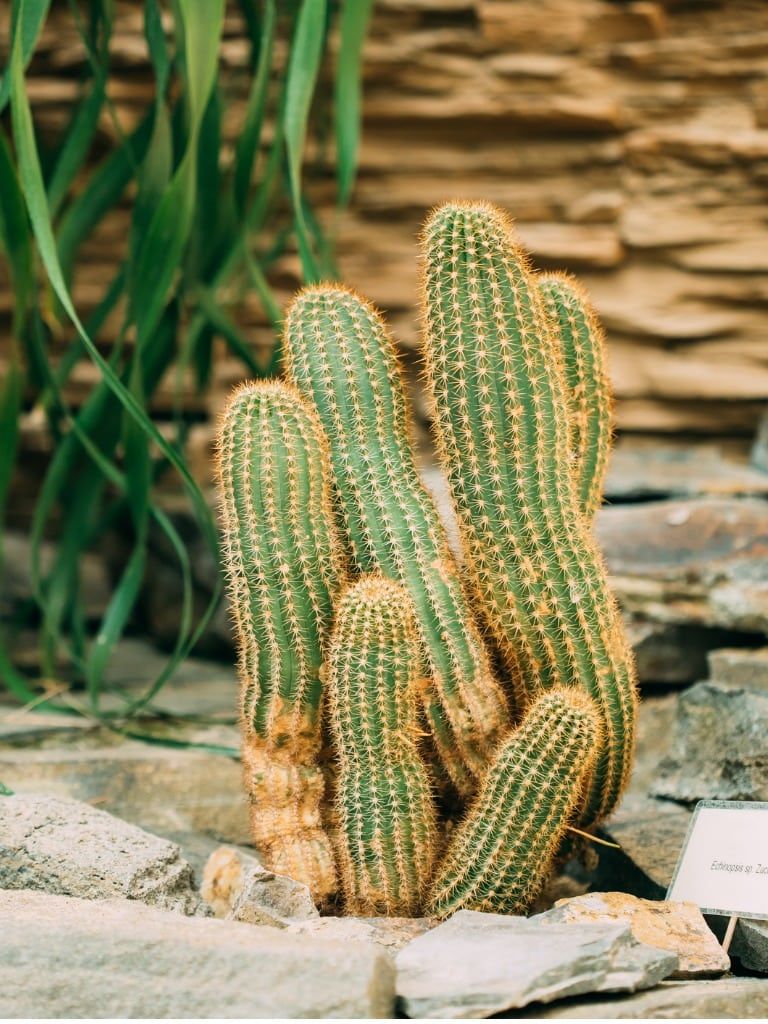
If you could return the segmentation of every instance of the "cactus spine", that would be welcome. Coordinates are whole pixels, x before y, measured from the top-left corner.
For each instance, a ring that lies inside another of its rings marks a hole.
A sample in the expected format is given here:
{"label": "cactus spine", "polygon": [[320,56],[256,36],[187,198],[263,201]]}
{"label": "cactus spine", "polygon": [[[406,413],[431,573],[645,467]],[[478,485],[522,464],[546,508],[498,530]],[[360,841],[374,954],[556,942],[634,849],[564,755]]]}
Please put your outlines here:
{"label": "cactus spine", "polygon": [[563,273],[551,273],[537,278],[550,322],[559,337],[571,429],[571,449],[578,496],[586,515],[591,519],[600,506],[611,435],[611,408],[610,385],[606,371],[604,336],[595,312],[584,290],[575,279]]}
{"label": "cactus spine", "polygon": [[435,813],[427,774],[418,752],[417,686],[421,655],[410,597],[399,584],[371,575],[351,585],[339,602],[328,662],[330,727],[335,744],[338,770],[335,807],[339,825],[338,860],[347,910],[356,914],[412,915],[420,911],[423,892],[430,878],[435,846]]}
{"label": "cactus spine", "polygon": [[428,912],[443,917],[463,908],[503,913],[518,913],[526,908],[545,883],[558,848],[575,813],[596,760],[600,730],[600,716],[592,701],[577,689],[554,688],[532,704],[520,727],[502,743],[490,766],[466,819],[460,824],[444,858],[428,904]]}
{"label": "cactus spine", "polygon": [[471,572],[494,636],[518,686],[518,696],[523,707],[546,689],[574,683],[593,697],[602,712],[604,743],[582,817],[587,825],[609,812],[616,804],[628,778],[633,747],[636,702],[633,663],[601,561],[580,506],[571,468],[569,423],[562,413],[567,406],[558,340],[548,322],[540,293],[503,213],[486,204],[448,204],[433,212],[423,233],[425,348],[428,379],[436,403],[438,444],[456,504]]}
{"label": "cactus spine", "polygon": [[321,670],[335,598],[343,578],[341,551],[332,513],[328,454],[321,427],[296,390],[282,383],[260,383],[243,387],[234,394],[223,415],[218,435],[218,462],[223,530],[223,549],[238,640],[245,778],[251,801],[253,838],[268,868],[307,883],[321,903],[336,890],[336,877],[331,846],[319,819],[325,781],[316,760],[321,744]]}
{"label": "cactus spine", "polygon": [[346,531],[357,567],[362,573],[379,572],[403,584],[414,604],[418,632],[427,655],[430,678],[422,689],[426,714],[440,758],[461,794],[470,793],[497,743],[511,725],[503,694],[492,674],[486,650],[473,618],[436,509],[418,477],[408,434],[407,405],[394,346],[376,310],[349,291],[335,285],[307,288],[296,297],[286,318],[285,349],[290,378],[315,407],[330,441],[335,482]]}

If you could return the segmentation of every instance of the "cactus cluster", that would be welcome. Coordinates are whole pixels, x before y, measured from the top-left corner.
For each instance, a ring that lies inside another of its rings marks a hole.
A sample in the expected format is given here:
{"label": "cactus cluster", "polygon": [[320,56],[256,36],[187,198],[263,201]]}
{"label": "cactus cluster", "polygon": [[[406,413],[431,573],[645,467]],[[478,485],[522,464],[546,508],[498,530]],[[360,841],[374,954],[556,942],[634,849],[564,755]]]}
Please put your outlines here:
{"label": "cactus cluster", "polygon": [[[219,428],[219,466],[225,558],[239,643],[245,778],[253,809],[253,838],[267,866],[307,882],[320,903],[328,905],[338,893],[349,913],[401,915],[427,912],[442,916],[464,907],[505,912],[525,910],[545,882],[571,827],[591,828],[617,805],[632,763],[636,699],[632,658],[591,532],[610,442],[610,399],[601,329],[579,284],[564,275],[534,274],[504,213],[485,203],[449,203],[431,214],[421,239],[426,382],[434,404],[436,442],[459,519],[463,559],[454,558],[434,503],[419,480],[397,353],[380,315],[362,298],[334,283],[300,291],[287,313],[284,340],[287,381],[246,385],[232,397]],[[464,813],[446,834],[446,820],[459,805]]]}

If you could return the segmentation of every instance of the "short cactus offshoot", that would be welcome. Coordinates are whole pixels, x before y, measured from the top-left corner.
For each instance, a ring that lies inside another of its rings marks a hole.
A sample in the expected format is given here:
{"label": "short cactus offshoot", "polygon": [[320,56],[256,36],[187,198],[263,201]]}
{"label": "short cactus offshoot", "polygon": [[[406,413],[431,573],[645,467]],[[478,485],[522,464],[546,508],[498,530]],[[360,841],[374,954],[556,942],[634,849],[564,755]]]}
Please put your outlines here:
{"label": "short cactus offshoot", "polygon": [[464,820],[459,826],[440,867],[428,904],[428,913],[444,917],[460,908],[517,914],[529,906],[547,880],[551,865],[586,789],[598,755],[601,725],[599,713],[591,700],[575,689],[554,689],[535,700],[518,729],[502,743],[489,766],[479,793]]}
{"label": "short cactus offshoot", "polygon": [[623,632],[618,610],[607,588],[606,575],[581,506],[571,458],[571,429],[561,410],[568,408],[559,340],[548,319],[541,293],[507,221],[500,211],[485,204],[456,203],[443,206],[432,214],[424,231],[423,268],[427,379],[435,400],[438,446],[450,483],[467,552],[467,571],[472,575],[488,621],[515,683],[520,707],[552,686],[575,685],[594,698],[603,715],[604,745],[582,816],[587,825],[613,810],[628,779],[633,747],[636,696],[632,655]]}
{"label": "short cactus offshoot", "polygon": [[[285,351],[290,384],[255,384],[236,392],[222,420],[218,445],[225,556],[240,647],[244,760],[256,844],[269,867],[306,881],[323,903],[334,897],[338,878],[347,910],[365,914],[449,914],[463,907],[520,913],[540,890],[572,825],[591,826],[615,807],[629,774],[634,742],[635,690],[632,659],[590,529],[600,495],[610,436],[610,402],[599,325],[585,297],[570,277],[532,274],[503,213],[485,204],[451,203],[432,213],[424,232],[425,363],[435,404],[437,442],[458,512],[466,573],[474,594],[468,599],[434,504],[418,479],[395,348],[380,317],[368,303],[338,285],[316,285],[297,295],[286,318]],[[444,842],[428,769],[420,757],[421,738],[429,735],[464,804],[442,860],[436,854]],[[487,622],[507,671],[504,680],[496,679],[475,615]],[[334,809],[323,804],[324,780],[318,762],[323,735],[334,748],[329,773]],[[515,698],[514,714],[507,709],[504,686]]]}
{"label": "short cactus offshoot", "polygon": [[394,345],[375,309],[351,292],[337,286],[317,286],[301,291],[288,310],[284,342],[289,378],[315,408],[330,441],[335,487],[354,563],[360,572],[379,572],[403,584],[414,604],[417,628],[427,657],[428,677],[422,690],[425,713],[441,760],[460,794],[471,793],[493,750],[511,724],[503,691],[492,673],[486,650],[461,585],[458,570],[434,503],[419,480],[410,441],[407,405]]}
{"label": "short cactus offshoot", "polygon": [[238,638],[245,779],[251,802],[254,840],[267,867],[307,883],[321,903],[335,892],[337,884],[331,845],[319,819],[325,781],[316,760],[321,744],[321,671],[335,600],[343,580],[342,555],[331,504],[328,453],[320,426],[294,389],[283,383],[262,383],[243,387],[231,398],[221,421],[217,442],[223,531],[223,556],[229,579],[231,603]]}
{"label": "short cactus offshoot", "polygon": [[400,585],[373,575],[351,585],[340,600],[328,661],[329,719],[337,758],[336,814],[340,836],[338,860],[347,909],[353,913],[403,916],[420,912],[423,893],[431,875],[436,843],[436,820],[429,780],[418,750],[418,680],[422,659],[410,597]]}

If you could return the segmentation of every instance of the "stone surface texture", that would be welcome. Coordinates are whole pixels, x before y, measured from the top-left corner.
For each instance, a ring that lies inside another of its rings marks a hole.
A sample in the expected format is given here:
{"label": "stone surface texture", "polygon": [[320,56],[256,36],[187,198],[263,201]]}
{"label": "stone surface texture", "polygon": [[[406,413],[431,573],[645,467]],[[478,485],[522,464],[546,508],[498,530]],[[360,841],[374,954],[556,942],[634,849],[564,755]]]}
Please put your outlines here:
{"label": "stone surface texture", "polygon": [[721,975],[730,968],[730,961],[696,905],[688,903],[643,900],[622,892],[588,893],[559,902],[552,914],[559,914],[563,921],[569,923],[627,923],[638,942],[676,954],[679,962],[673,978],[689,978]]}
{"label": "stone surface texture", "polygon": [[738,977],[695,982],[690,981],[664,982],[657,988],[627,997],[584,1001],[569,1001],[550,1007],[526,1009],[526,1016],[535,1019],[676,1019],[685,1018],[700,1019],[764,1019],[768,1014],[768,984],[759,979]]}
{"label": "stone surface texture", "polygon": [[293,921],[319,917],[307,886],[290,878],[274,874],[263,866],[256,857],[230,847],[222,847],[211,854],[204,870],[201,891],[202,896],[211,907],[215,916],[251,924],[285,927]]}
{"label": "stone surface texture", "polygon": [[633,504],[603,508],[598,514],[596,528],[597,540],[605,553],[612,585],[622,606],[628,612],[653,621],[715,627],[755,633],[768,633],[768,502],[756,499],[710,499]]}
{"label": "stone surface texture", "polygon": [[657,782],[651,788],[655,795],[689,803],[702,799],[753,800],[768,800],[768,758],[766,744],[768,733],[768,692],[704,682],[687,689],[678,699],[673,748],[669,756],[660,763]]}
{"label": "stone surface texture", "polygon": [[691,811],[670,801],[637,798],[628,800],[601,828],[605,838],[619,845],[619,849],[600,847],[594,882],[600,889],[625,891],[640,897],[655,900],[663,899],[671,882],[682,845],[690,825]]}
{"label": "stone surface texture", "polygon": [[189,832],[207,833],[224,842],[246,845],[251,839],[240,764],[230,757],[201,750],[179,749],[129,740],[105,745],[97,735],[93,744],[86,736],[71,743],[48,743],[37,749],[24,749],[17,744],[0,743],[0,778],[15,792],[46,792],[87,802],[98,801],[101,808],[152,832],[173,837]]}
{"label": "stone surface texture", "polygon": [[743,967],[762,974],[768,974],[768,921],[740,919],[737,924],[732,943],[731,950],[732,955],[740,961]]}
{"label": "stone surface texture", "polygon": [[373,1018],[394,1015],[394,968],[389,954],[374,945],[351,942],[335,943],[232,922],[183,917],[124,900],[93,902],[29,891],[0,892],[0,919],[13,922],[13,928],[3,930],[3,955],[0,959],[0,1017],[89,1018]]}
{"label": "stone surface texture", "polygon": [[678,968],[676,955],[638,943],[627,926],[608,925],[564,924],[550,913],[528,919],[462,910],[446,922],[409,943],[397,955],[397,992],[409,1017],[481,1018],[537,1002],[546,1002],[572,995],[599,992],[634,991],[655,985]]}
{"label": "stone surface texture", "polygon": [[768,647],[761,647],[757,649],[727,648],[710,651],[708,659],[710,676],[713,681],[721,684],[752,689],[760,689],[768,691]]}
{"label": "stone surface texture", "polygon": [[81,802],[44,795],[23,795],[0,796],[0,889],[31,889],[94,900],[122,897],[186,914],[203,914],[207,912],[195,889],[192,868],[182,857],[179,847]]}

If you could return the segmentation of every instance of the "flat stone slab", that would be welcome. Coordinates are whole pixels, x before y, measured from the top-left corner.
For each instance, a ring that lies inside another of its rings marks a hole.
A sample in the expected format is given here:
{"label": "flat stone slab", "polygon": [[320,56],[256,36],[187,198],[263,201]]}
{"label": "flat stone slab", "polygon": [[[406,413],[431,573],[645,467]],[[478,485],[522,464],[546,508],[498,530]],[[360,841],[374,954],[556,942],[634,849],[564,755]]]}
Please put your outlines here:
{"label": "flat stone slab", "polygon": [[608,840],[619,844],[619,849],[600,847],[598,851],[598,862],[593,881],[595,886],[604,889],[628,892],[640,897],[655,900],[663,899],[671,882],[681,849],[690,824],[691,812],[687,809],[669,801],[646,798],[627,800],[601,828],[601,832]]}
{"label": "flat stone slab", "polygon": [[640,682],[647,685],[676,685],[689,684],[706,678],[710,675],[708,659],[713,651],[734,643],[739,637],[751,638],[751,634],[740,634],[728,629],[703,624],[673,623],[644,619],[625,612],[623,617],[625,633],[634,652],[637,675]]}
{"label": "flat stone slab", "polygon": [[748,451],[733,452],[720,445],[709,443],[685,443],[672,440],[661,442],[629,437],[619,438],[610,459],[604,492],[608,501],[645,501],[666,497],[686,498],[707,495],[728,496],[768,496],[768,473],[748,464]]}
{"label": "flat stone slab", "polygon": [[768,974],[768,921],[739,919],[736,928],[731,948],[732,955],[740,961],[744,968],[764,974]]}
{"label": "flat stone slab", "polygon": [[768,502],[756,499],[709,499],[646,503],[602,508],[597,515],[596,538],[606,557],[612,585],[623,608],[630,613],[659,622],[696,624],[757,633],[768,631]]}
{"label": "flat stone slab", "polygon": [[605,1019],[688,1018],[741,1019],[764,1018],[768,1015],[768,984],[760,979],[748,978],[724,978],[715,980],[664,982],[655,989],[626,997],[583,1001],[571,1001],[551,1007],[529,1007],[524,1016],[531,1019]]}
{"label": "flat stone slab", "polygon": [[206,910],[195,888],[192,868],[183,858],[178,846],[81,802],[43,795],[24,795],[0,796],[0,889],[31,889],[94,900],[122,897],[186,914],[205,914]]}
{"label": "flat stone slab", "polygon": [[134,741],[127,741],[107,746],[91,746],[86,737],[81,744],[31,749],[8,746],[0,749],[0,778],[14,792],[44,792],[95,804],[123,819],[160,835],[178,835],[185,832],[210,834],[223,842],[248,845],[251,835],[240,763],[232,758],[199,750],[178,749]]}
{"label": "flat stone slab", "polygon": [[424,918],[383,918],[333,917],[318,917],[291,923],[286,927],[289,934],[309,935],[320,939],[338,942],[355,941],[371,942],[387,950],[394,955],[414,939],[437,925],[436,921]]}
{"label": "flat stone slab", "polygon": [[651,789],[654,795],[692,803],[701,799],[749,800],[768,801],[768,692],[704,682],[695,685],[680,695],[678,699],[673,746],[668,757],[661,762],[657,780]]}
{"label": "flat stone slab", "polygon": [[708,655],[709,675],[712,681],[725,685],[756,689],[768,690],[768,646],[755,649],[731,648],[712,650]]}
{"label": "flat stone slab", "polygon": [[679,961],[678,969],[669,977],[678,978],[711,977],[720,975],[730,968],[730,961],[697,906],[691,903],[644,900],[623,892],[587,893],[586,895],[559,901],[553,914],[557,912],[565,923],[627,923],[638,942],[676,954]]}
{"label": "flat stone slab", "polygon": [[552,917],[550,912],[529,919],[462,910],[447,921],[409,943],[397,954],[397,991],[407,1015],[416,1018],[482,1018],[536,1002],[548,1002],[568,996],[593,992],[636,991],[656,984],[677,969],[677,956],[638,943],[626,925],[567,925]]}
{"label": "flat stone slab", "polygon": [[187,918],[128,901],[94,902],[27,891],[0,893],[0,917],[3,921],[3,955],[0,959],[0,1017],[89,1018],[390,1018],[394,1012],[394,968],[389,954],[374,945],[351,942],[335,943],[261,927],[206,918]]}

